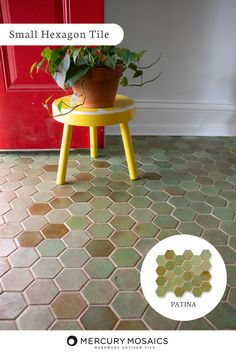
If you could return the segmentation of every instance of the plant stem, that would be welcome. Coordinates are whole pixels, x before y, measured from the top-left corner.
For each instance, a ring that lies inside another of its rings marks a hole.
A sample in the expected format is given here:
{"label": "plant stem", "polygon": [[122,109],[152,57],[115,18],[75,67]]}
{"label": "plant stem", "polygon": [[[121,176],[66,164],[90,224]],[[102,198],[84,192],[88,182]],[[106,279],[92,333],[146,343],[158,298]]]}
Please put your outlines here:
{"label": "plant stem", "polygon": [[155,61],[151,64],[147,66],[136,66],[140,69],[146,69],[151,68],[151,67],[159,62],[161,58],[161,53],[160,55],[157,59],[156,61]]}
{"label": "plant stem", "polygon": [[60,116],[64,116],[72,112],[74,109],[83,105],[86,99],[86,97],[84,89],[84,82],[87,80],[82,80],[81,84],[82,90],[82,94],[77,97],[85,96],[84,97],[83,102],[79,104],[74,106],[74,107],[69,106],[68,104],[63,101],[62,101],[65,106],[66,104],[66,106],[71,108],[71,110],[70,110],[65,113],[63,113],[55,115],[50,114],[50,111],[49,113],[52,118]]}
{"label": "plant stem", "polygon": [[132,84],[128,85],[128,87],[132,86],[136,86],[139,87],[143,86],[148,83],[152,82],[156,80],[160,77],[161,73],[161,71],[157,76],[152,79],[148,80],[144,82],[142,82],[139,84]]}

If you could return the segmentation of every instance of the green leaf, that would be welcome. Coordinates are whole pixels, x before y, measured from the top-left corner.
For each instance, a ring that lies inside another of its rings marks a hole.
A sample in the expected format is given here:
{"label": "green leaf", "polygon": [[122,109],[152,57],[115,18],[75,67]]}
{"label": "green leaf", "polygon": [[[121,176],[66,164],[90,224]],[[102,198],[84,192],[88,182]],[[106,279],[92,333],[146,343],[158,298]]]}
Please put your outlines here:
{"label": "green leaf", "polygon": [[116,50],[116,47],[114,46],[101,46],[100,48],[102,53],[105,54],[109,55],[109,54],[111,55],[115,54]]}
{"label": "green leaf", "polygon": [[46,49],[45,47],[41,54],[42,57],[46,59],[49,59],[51,55],[52,52],[50,48],[46,47]]}
{"label": "green leaf", "polygon": [[95,59],[94,58],[90,52],[88,54],[88,60],[90,63],[92,67],[94,64]]}
{"label": "green leaf", "polygon": [[121,78],[120,83],[123,87],[127,87],[128,85],[128,81],[127,76],[126,78],[125,76]]}
{"label": "green leaf", "polygon": [[143,56],[146,51],[144,50],[142,50],[138,52],[137,55],[137,61],[139,62],[141,60]]}
{"label": "green leaf", "polygon": [[66,74],[70,66],[70,57],[68,53],[67,52],[63,59],[61,63],[58,65],[57,70],[53,76],[54,80],[56,81],[57,85],[63,89],[64,89]]}
{"label": "green leaf", "polygon": [[[49,64],[49,71],[50,73],[54,73],[55,69],[56,71],[57,65],[59,65],[61,61],[61,57],[57,50],[58,49],[54,49],[51,53],[51,55],[49,59],[48,58]],[[59,62],[58,60],[59,58]]]}
{"label": "green leaf", "polygon": [[58,109],[61,114],[62,112],[61,111],[63,103],[63,101],[60,101],[57,106]]}
{"label": "green leaf", "polygon": [[85,47],[85,49],[87,52],[88,53],[93,53],[91,52],[95,49],[90,47]]}
{"label": "green leaf", "polygon": [[37,74],[39,70],[41,68],[43,64],[46,60],[44,57],[37,65]]}
{"label": "green leaf", "polygon": [[60,48],[55,48],[54,50],[58,52],[58,54],[64,56],[69,48],[71,47],[69,46],[64,46]]}
{"label": "green leaf", "polygon": [[73,57],[74,63],[75,63],[78,56],[81,50],[81,48],[79,48],[75,49],[75,51],[73,53]]}
{"label": "green leaf", "polygon": [[125,65],[127,66],[134,61],[136,61],[137,55],[136,53],[130,51],[129,49],[125,48],[118,48],[117,52],[118,58],[122,60]]}
{"label": "green leaf", "polygon": [[115,69],[117,62],[117,55],[115,54],[111,56],[108,56],[104,62],[104,65],[113,69]]}
{"label": "green leaf", "polygon": [[138,70],[134,73],[133,78],[135,78],[139,77],[143,75],[143,71],[142,70]]}
{"label": "green leaf", "polygon": [[82,77],[86,75],[90,68],[88,65],[87,67],[79,68],[77,70],[74,74],[75,75],[70,75],[70,77],[66,80],[66,84],[70,89],[74,83],[78,80],[82,78]]}
{"label": "green leaf", "polygon": [[85,57],[79,57],[76,62],[76,65],[79,66],[83,65],[87,65],[87,61]]}
{"label": "green leaf", "polygon": [[52,94],[51,96],[50,96],[46,99],[44,103],[47,104],[48,104],[48,103],[53,96]]}
{"label": "green leaf", "polygon": [[137,65],[133,63],[130,63],[128,67],[134,71],[137,71]]}
{"label": "green leaf", "polygon": [[33,78],[32,74],[37,64],[37,62],[35,62],[31,65],[30,72],[30,77]]}
{"label": "green leaf", "polygon": [[42,105],[43,105],[43,106],[48,112],[50,115],[50,110],[48,104],[48,103],[53,96],[54,95],[52,95],[48,97]]}

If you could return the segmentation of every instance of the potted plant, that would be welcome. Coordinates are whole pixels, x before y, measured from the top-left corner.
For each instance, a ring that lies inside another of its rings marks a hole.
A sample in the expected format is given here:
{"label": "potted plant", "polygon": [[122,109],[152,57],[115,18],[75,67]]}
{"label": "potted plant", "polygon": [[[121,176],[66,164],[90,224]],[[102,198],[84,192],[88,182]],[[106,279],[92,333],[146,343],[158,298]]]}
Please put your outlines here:
{"label": "potted plant", "polygon": [[[41,60],[32,64],[30,71],[31,78],[33,72],[42,70],[51,75],[59,87],[63,89],[72,89],[73,93],[70,106],[72,111],[76,107],[83,105],[83,107],[97,107],[102,108],[112,106],[114,102],[119,83],[124,87],[131,86],[142,86],[159,78],[160,73],[151,79],[143,82],[143,75],[145,70],[150,68],[160,60],[160,56],[152,63],[147,66],[141,66],[140,61],[144,55],[145,51],[134,52],[128,49],[114,46],[80,47],[66,46],[62,47],[51,49],[47,47],[41,52]],[[132,71],[132,77],[134,80],[139,79],[139,82],[129,83],[128,77],[123,74],[128,69]],[[49,97],[44,104],[45,108],[49,110],[48,107]],[[61,101],[58,106],[59,111],[61,112],[63,101]]]}

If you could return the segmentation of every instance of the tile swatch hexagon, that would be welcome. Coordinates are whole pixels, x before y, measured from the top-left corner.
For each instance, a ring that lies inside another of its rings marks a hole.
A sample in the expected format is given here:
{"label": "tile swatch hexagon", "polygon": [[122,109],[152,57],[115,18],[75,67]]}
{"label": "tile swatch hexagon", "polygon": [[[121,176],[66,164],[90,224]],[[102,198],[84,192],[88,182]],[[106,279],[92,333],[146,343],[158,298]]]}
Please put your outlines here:
{"label": "tile swatch hexagon", "polygon": [[200,297],[205,292],[209,292],[211,288],[210,280],[211,276],[210,269],[212,265],[210,261],[211,253],[209,250],[202,250],[201,255],[196,255],[190,250],[185,250],[182,255],[178,255],[172,250],[167,250],[164,255],[158,255],[156,259],[157,265],[156,271],[157,275],[156,283],[157,285],[156,295],[159,297],[164,297],[167,292],[173,292],[176,297],[182,297],[185,292],[191,292],[196,297]]}

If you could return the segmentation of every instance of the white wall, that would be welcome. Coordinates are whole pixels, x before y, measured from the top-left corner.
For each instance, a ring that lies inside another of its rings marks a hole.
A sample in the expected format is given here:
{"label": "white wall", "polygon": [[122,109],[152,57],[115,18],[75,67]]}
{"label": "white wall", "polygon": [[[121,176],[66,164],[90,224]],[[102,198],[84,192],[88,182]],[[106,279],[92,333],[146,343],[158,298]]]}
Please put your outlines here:
{"label": "white wall", "polygon": [[[137,119],[132,122],[132,130],[133,134],[208,135],[236,135],[236,0],[105,0],[105,21],[121,24],[125,32],[125,38],[121,45],[129,47],[134,50],[147,49],[145,64],[150,62],[162,52],[162,59],[159,67],[163,73],[157,82],[141,88],[126,88],[119,91],[136,99],[138,110]],[[118,128],[110,128],[109,133],[116,133]]]}

